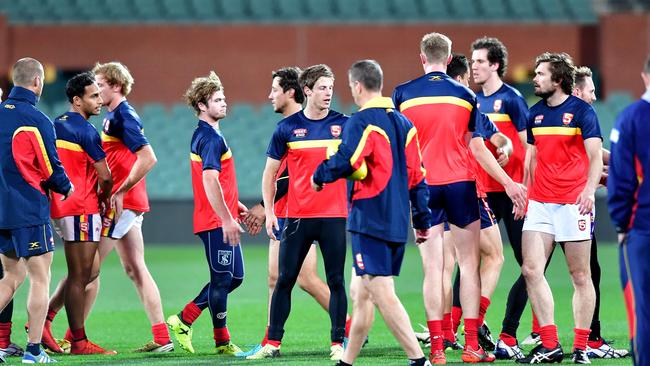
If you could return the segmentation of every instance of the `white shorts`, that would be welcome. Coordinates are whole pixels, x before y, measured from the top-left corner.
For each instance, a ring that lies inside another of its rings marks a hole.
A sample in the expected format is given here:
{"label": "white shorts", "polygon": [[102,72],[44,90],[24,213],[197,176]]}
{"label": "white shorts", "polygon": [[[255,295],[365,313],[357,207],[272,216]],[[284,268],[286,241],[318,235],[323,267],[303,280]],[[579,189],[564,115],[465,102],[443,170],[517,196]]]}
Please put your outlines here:
{"label": "white shorts", "polygon": [[523,231],[536,231],[555,235],[555,242],[580,241],[591,240],[595,209],[590,213],[583,215],[579,213],[578,205],[574,204],[567,204],[545,203],[529,200],[526,216],[523,227]]}
{"label": "white shorts", "polygon": [[118,221],[116,223],[114,219],[115,212],[112,210],[108,211],[103,218],[101,236],[116,239],[120,239],[126,235],[131,229],[135,227],[139,229],[142,227],[143,217],[144,213],[128,209],[124,209]]}
{"label": "white shorts", "polygon": [[91,214],[89,215],[84,215],[68,216],[61,218],[52,220],[54,229],[59,236],[65,241],[69,242],[76,241],[99,242],[102,225],[100,214]]}

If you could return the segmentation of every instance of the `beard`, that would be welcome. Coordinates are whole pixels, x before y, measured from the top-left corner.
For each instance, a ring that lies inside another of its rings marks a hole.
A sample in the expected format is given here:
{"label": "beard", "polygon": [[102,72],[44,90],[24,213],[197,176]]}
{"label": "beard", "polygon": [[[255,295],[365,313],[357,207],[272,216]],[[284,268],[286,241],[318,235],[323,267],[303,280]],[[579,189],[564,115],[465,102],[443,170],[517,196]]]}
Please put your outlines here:
{"label": "beard", "polygon": [[540,90],[535,90],[534,93],[536,96],[540,97],[545,100],[547,99],[554,94],[555,91],[553,90],[546,90],[538,89]]}

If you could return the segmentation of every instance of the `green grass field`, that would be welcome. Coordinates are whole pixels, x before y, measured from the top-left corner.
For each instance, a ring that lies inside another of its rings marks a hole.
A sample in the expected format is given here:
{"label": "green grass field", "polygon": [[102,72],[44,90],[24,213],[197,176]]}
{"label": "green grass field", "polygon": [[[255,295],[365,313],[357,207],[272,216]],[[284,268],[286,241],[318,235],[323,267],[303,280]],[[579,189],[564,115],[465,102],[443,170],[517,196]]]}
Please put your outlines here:
{"label": "green grass field", "polygon": [[[137,365],[151,364],[180,365],[220,364],[229,365],[259,364],[282,365],[332,365],[328,358],[329,348],[329,318],[316,302],[298,288],[293,293],[293,310],[287,323],[281,358],[271,360],[249,361],[214,355],[211,324],[207,310],[194,325],[194,346],[197,353],[191,356],[178,347],[174,353],[162,355],[145,355],[133,353],[134,349],[151,339],[150,327],[134,288],[122,270],[117,257],[113,252],[102,269],[100,294],[86,328],[90,338],[101,345],[119,352],[118,356],[95,356],[85,357],[62,355],[56,358],[64,364],[114,364]],[[202,287],[209,278],[202,246],[197,242],[171,247],[149,245],[146,254],[149,267],[160,288],[165,316],[178,312]],[[265,245],[248,245],[244,244],[246,278],[242,286],[230,296],[228,324],[233,341],[244,349],[259,342],[263,336],[266,322],[267,290],[266,282],[267,266],[267,251]],[[602,293],[601,319],[604,336],[621,348],[627,347],[627,324],[618,273],[617,248],[612,245],[602,245],[599,250],[602,269],[601,289]],[[557,252],[548,273],[555,296],[556,318],[565,352],[571,352],[573,323],[571,309],[572,288],[562,253]],[[406,255],[401,275],[396,282],[397,291],[410,315],[413,326],[425,322],[421,293],[422,274],[419,255],[415,247],[410,245]],[[364,349],[356,365],[405,365],[405,357],[377,312],[377,319],[370,334],[370,342]],[[506,264],[486,318],[496,336],[499,332],[508,290],[519,272],[509,247],[505,247]],[[27,282],[17,295],[14,316],[13,340],[24,346],[25,339],[22,327],[26,320],[25,303]],[[52,273],[52,290],[65,271],[63,252],[60,247],[56,253]],[[53,328],[56,337],[62,337],[67,327],[64,310],[55,320]],[[530,330],[530,311],[526,309],[519,332],[519,338],[523,339]],[[595,365],[632,364],[629,358],[625,360],[596,360]],[[460,351],[448,352],[448,363],[460,363]],[[8,363],[19,363],[19,359],[11,358]]]}

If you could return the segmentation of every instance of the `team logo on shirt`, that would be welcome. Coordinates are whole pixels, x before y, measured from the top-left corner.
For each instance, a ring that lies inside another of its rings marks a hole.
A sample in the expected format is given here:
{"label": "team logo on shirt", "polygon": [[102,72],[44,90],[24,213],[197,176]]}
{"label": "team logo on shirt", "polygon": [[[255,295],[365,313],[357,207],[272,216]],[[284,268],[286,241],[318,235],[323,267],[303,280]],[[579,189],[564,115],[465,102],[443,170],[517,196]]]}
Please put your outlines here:
{"label": "team logo on shirt", "polygon": [[218,263],[222,265],[226,266],[231,264],[232,254],[232,252],[227,250],[218,250]]}
{"label": "team logo on shirt", "polygon": [[578,227],[580,231],[585,231],[586,229],[586,220],[582,219],[578,221]]}
{"label": "team logo on shirt", "polygon": [[541,124],[544,118],[544,115],[537,115],[534,120],[534,124]]}
{"label": "team logo on shirt", "polygon": [[435,75],[433,77],[432,75],[429,79],[429,81],[438,81],[443,79],[439,76]]}
{"label": "team logo on shirt", "polygon": [[338,138],[340,135],[342,130],[340,125],[331,125],[330,128],[331,135],[336,138]]}
{"label": "team logo on shirt", "polygon": [[357,253],[355,257],[355,260],[358,268],[362,270],[366,269],[365,268],[362,257],[361,253]]}
{"label": "team logo on shirt", "polygon": [[6,104],[4,107],[6,109],[15,109],[15,105],[10,104]]}
{"label": "team logo on shirt", "polygon": [[294,129],[293,131],[293,135],[296,137],[305,137],[307,134],[308,130],[304,128],[300,128],[298,129]]}
{"label": "team logo on shirt", "polygon": [[40,249],[40,242],[36,241],[37,242],[32,242],[28,243],[28,249],[29,251],[36,250]]}
{"label": "team logo on shirt", "polygon": [[572,120],[574,115],[570,113],[564,113],[563,116],[562,121],[564,125],[568,125],[570,124]]}
{"label": "team logo on shirt", "polygon": [[500,99],[496,99],[493,104],[494,113],[495,112],[499,112],[502,106],[502,100]]}

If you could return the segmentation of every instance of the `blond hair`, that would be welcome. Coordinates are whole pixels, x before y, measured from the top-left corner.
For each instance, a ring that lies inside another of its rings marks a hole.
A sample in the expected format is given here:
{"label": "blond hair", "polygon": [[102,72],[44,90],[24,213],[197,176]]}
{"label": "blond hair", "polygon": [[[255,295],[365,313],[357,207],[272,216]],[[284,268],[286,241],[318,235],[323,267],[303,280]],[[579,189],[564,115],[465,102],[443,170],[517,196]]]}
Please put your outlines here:
{"label": "blond hair", "polygon": [[426,34],[423,37],[420,44],[420,50],[426,57],[428,63],[441,63],[446,65],[448,59],[451,54],[451,49],[452,41],[448,37],[443,34],[434,32]]}
{"label": "blond hair", "polygon": [[585,87],[586,82],[587,78],[591,78],[593,75],[592,70],[588,67],[586,66],[576,67],[575,80],[575,87],[579,89],[581,89]]}
{"label": "blond hair", "polygon": [[185,102],[194,109],[197,115],[201,112],[198,106],[199,102],[207,106],[209,98],[216,92],[224,89],[219,77],[214,71],[211,71],[209,75],[205,77],[199,77],[194,79],[184,95]]}
{"label": "blond hair", "polygon": [[92,71],[96,75],[102,75],[109,85],[113,86],[117,85],[121,87],[121,92],[123,96],[127,96],[131,91],[134,81],[134,80],[127,67],[119,62],[109,62],[101,65],[98,61]]}

